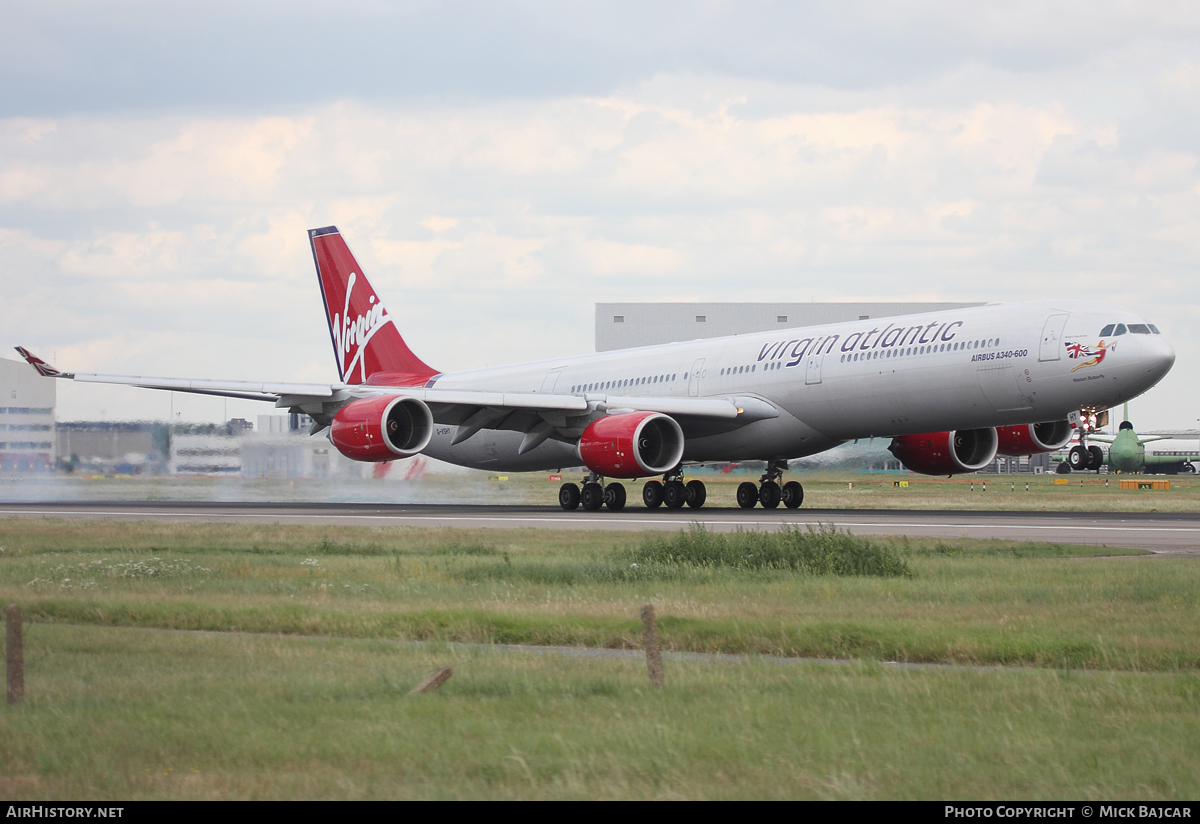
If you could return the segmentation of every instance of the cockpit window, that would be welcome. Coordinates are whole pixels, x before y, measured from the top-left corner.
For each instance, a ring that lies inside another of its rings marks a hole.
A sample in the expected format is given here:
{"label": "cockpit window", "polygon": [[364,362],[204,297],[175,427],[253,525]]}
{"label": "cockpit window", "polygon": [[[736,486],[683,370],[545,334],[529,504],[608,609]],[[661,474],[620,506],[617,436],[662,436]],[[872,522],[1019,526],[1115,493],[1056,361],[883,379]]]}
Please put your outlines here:
{"label": "cockpit window", "polygon": [[1150,334],[1150,331],[1147,325],[1143,324],[1129,324],[1129,332],[1135,334]]}
{"label": "cockpit window", "polygon": [[1116,324],[1108,324],[1103,328],[1099,334],[1100,337],[1107,337],[1112,335]]}
{"label": "cockpit window", "polygon": [[1118,324],[1114,333],[1113,332],[1114,336],[1118,336],[1126,334],[1127,330],[1126,326],[1123,324]]}
{"label": "cockpit window", "polygon": [[1154,325],[1149,323],[1149,327],[1152,333],[1158,335],[1156,334],[1161,334],[1161,333],[1158,328]]}

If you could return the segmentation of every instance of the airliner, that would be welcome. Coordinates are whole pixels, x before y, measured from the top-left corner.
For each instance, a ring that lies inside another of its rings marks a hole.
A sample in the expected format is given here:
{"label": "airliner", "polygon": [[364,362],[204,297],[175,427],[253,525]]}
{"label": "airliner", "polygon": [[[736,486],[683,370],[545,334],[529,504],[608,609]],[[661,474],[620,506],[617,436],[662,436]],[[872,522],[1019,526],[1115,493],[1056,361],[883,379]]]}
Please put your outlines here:
{"label": "airliner", "polygon": [[176,379],[60,372],[20,346],[17,351],[44,377],[267,401],[313,419],[311,435],[323,433],[341,453],[357,461],[385,462],[421,454],[470,468],[516,472],[585,467],[581,481],[562,483],[558,502],[564,510],[622,510],[627,500],[623,481],[644,480],[641,496],[646,507],[701,507],[708,497],[702,480],[685,478],[688,470],[702,464],[755,461],[767,463],[759,483],[743,482],[735,492],[741,508],[799,508],[805,495],[798,481],[780,482],[789,462],[858,439],[891,438],[890,450],[910,471],[947,476],[980,470],[1001,454],[1013,456],[1055,451],[1085,431],[1095,413],[1142,394],[1161,380],[1174,363],[1174,350],[1158,328],[1127,308],[1093,301],[1061,300],[996,305],[668,344],[475,370],[440,372],[412,353],[336,226],[308,231],[340,381],[322,384]]}

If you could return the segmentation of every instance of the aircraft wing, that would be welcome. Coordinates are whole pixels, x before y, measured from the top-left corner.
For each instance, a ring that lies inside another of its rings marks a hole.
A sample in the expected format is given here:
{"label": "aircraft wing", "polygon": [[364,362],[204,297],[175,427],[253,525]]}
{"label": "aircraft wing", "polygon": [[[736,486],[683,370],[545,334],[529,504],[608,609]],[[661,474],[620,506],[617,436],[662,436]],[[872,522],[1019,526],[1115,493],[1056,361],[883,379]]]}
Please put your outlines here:
{"label": "aircraft wing", "polygon": [[313,432],[325,427],[340,407],[357,398],[384,395],[396,395],[420,399],[429,405],[435,423],[457,425],[462,428],[456,441],[464,440],[481,429],[510,429],[527,432],[540,427],[566,434],[611,411],[642,411],[659,412],[683,419],[703,419],[733,423],[734,427],[780,414],[773,406],[755,398],[696,398],[613,396],[542,393],[520,393],[361,384],[354,385],[168,378],[61,372],[22,347],[16,349],[42,376],[78,381],[272,402],[276,406],[311,415],[317,423]]}
{"label": "aircraft wing", "polygon": [[[1098,441],[1105,443],[1111,443],[1115,441],[1118,436],[1112,435],[1104,435],[1090,434],[1087,439]],[[1138,436],[1138,440],[1143,444],[1155,441],[1172,439],[1174,436],[1156,436],[1142,437]]]}
{"label": "aircraft wing", "polygon": [[339,391],[340,385],[193,379],[185,379],[61,372],[23,347],[16,347],[16,351],[40,374],[46,377],[74,380],[79,382],[131,386],[143,388],[275,402],[284,394],[326,399],[333,397]]}
{"label": "aircraft wing", "polygon": [[330,384],[309,384],[247,381],[229,381],[198,379],[179,379],[75,373],[60,375],[81,382],[131,386],[143,388],[255,400],[276,401],[283,395],[302,396],[308,398],[329,399],[339,392],[339,386]]}

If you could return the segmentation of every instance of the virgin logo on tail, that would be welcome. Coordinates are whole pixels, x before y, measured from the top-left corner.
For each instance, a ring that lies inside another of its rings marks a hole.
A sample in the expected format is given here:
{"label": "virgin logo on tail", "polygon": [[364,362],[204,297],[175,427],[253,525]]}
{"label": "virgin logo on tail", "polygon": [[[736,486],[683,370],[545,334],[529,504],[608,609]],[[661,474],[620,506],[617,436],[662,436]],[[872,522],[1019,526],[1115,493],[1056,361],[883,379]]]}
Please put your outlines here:
{"label": "virgin logo on tail", "polygon": [[341,379],[349,384],[373,382],[399,386],[421,385],[438,373],[412,353],[399,333],[391,316],[336,228],[331,226],[310,231],[310,238],[336,360]]}
{"label": "virgin logo on tail", "polygon": [[354,320],[350,319],[350,303],[358,276],[356,272],[351,272],[348,279],[347,288],[343,310],[340,315],[335,313],[332,324],[338,354],[344,379],[349,379],[356,367],[360,370],[360,381],[367,381],[365,354],[367,343],[386,324],[392,322],[384,306],[373,293],[368,296],[370,306],[365,315],[360,314]]}

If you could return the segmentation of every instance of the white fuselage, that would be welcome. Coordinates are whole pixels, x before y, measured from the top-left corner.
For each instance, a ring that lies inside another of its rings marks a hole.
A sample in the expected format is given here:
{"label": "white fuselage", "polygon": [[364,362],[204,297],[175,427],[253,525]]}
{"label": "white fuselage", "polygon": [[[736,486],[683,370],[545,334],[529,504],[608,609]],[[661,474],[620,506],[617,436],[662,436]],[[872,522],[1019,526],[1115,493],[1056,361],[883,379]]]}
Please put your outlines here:
{"label": "white fuselage", "polygon": [[[738,426],[693,427],[686,440],[685,462],[787,459],[813,454],[854,439],[1062,420],[1080,408],[1109,408],[1145,392],[1166,374],[1174,360],[1174,350],[1161,334],[1129,334],[1104,338],[1099,334],[1108,324],[1145,324],[1135,313],[1110,304],[1072,300],[991,306],[701,340],[442,375],[435,380],[437,389],[572,393],[605,404],[610,397],[712,397],[764,401],[778,410],[778,416]],[[460,465],[518,471],[579,465],[574,445],[552,440],[523,455],[517,455],[522,433],[487,429],[452,447],[456,426],[439,426],[425,454]]]}

